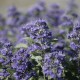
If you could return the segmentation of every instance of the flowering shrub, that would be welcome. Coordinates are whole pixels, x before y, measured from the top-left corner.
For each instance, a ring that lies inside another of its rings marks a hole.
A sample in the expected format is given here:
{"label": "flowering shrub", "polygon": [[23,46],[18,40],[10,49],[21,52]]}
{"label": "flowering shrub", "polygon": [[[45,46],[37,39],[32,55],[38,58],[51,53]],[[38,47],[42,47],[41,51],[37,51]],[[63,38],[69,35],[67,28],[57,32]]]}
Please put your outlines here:
{"label": "flowering shrub", "polygon": [[40,1],[26,12],[25,14],[22,13],[17,10],[16,6],[11,6],[8,10],[7,18],[6,18],[1,15],[0,16],[0,80],[80,80],[80,21],[79,23],[80,20],[78,12],[77,13],[78,7],[73,0],[71,0],[68,7],[69,7],[68,10],[64,9],[66,10],[61,9],[59,5],[58,4],[54,4],[49,7],[51,8],[47,8],[45,3],[42,1]]}

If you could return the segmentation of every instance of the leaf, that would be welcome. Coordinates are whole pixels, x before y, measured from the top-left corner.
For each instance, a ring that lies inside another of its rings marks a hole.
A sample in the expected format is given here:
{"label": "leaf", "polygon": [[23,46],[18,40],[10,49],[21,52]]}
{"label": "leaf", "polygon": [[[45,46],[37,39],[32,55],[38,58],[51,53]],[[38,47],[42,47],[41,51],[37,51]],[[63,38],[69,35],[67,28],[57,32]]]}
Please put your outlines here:
{"label": "leaf", "polygon": [[44,80],[44,78],[42,77],[40,77],[39,80]]}
{"label": "leaf", "polygon": [[7,76],[4,80],[9,80]]}
{"label": "leaf", "polygon": [[41,56],[32,56],[31,58],[33,59],[38,63],[37,66],[41,66],[41,62],[42,58]]}
{"label": "leaf", "polygon": [[17,45],[16,44],[15,48],[27,48],[27,45],[23,43],[21,43]]}
{"label": "leaf", "polygon": [[41,56],[32,56],[31,58],[37,60],[35,61],[39,61],[43,59],[42,58]]}
{"label": "leaf", "polygon": [[28,44],[30,44],[34,43],[33,39],[30,38],[30,37],[26,37],[23,39],[27,40]]}
{"label": "leaf", "polygon": [[42,57],[41,56],[37,56],[34,58],[38,61],[42,60]]}
{"label": "leaf", "polygon": [[48,80],[51,80],[51,78],[52,77],[48,76]]}

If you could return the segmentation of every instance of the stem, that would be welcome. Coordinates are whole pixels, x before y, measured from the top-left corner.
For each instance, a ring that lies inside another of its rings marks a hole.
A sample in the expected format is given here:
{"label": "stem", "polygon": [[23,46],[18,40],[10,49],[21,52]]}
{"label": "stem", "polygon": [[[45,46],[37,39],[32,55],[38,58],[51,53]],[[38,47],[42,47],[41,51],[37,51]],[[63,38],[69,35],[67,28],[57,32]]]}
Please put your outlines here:
{"label": "stem", "polygon": [[44,80],[46,80],[45,77],[45,73],[44,76]]}

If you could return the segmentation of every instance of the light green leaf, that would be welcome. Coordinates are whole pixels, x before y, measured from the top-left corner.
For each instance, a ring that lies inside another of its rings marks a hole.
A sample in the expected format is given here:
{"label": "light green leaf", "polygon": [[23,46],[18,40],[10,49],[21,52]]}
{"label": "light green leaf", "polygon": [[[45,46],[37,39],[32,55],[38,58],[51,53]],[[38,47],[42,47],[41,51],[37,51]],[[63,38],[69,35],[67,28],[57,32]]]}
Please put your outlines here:
{"label": "light green leaf", "polygon": [[42,60],[42,57],[41,56],[37,56],[35,57],[37,61],[40,60]]}
{"label": "light green leaf", "polygon": [[32,38],[28,37],[23,38],[29,42],[33,43],[34,42]]}
{"label": "light green leaf", "polygon": [[27,48],[27,44],[21,43],[19,44],[18,44],[14,47],[17,48]]}
{"label": "light green leaf", "polygon": [[44,78],[42,77],[40,77],[39,80],[44,80]]}
{"label": "light green leaf", "polygon": [[31,58],[37,60],[35,61],[39,61],[43,59],[42,58],[41,56],[32,56]]}

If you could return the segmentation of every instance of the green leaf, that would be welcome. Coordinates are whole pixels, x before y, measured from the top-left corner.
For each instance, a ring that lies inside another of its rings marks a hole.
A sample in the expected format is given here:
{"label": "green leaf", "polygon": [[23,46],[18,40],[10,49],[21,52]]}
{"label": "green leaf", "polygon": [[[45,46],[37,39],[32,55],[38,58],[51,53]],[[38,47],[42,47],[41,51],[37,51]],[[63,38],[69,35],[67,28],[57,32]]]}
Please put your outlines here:
{"label": "green leaf", "polygon": [[48,76],[48,80],[51,80],[51,78],[52,77]]}
{"label": "green leaf", "polygon": [[27,48],[27,45],[23,43],[21,43],[17,45],[16,44],[15,48]]}
{"label": "green leaf", "polygon": [[32,56],[31,58],[33,59],[38,63],[37,66],[41,66],[41,62],[42,58],[41,56]]}
{"label": "green leaf", "polygon": [[42,60],[42,57],[41,56],[37,56],[34,58],[38,61]]}
{"label": "green leaf", "polygon": [[28,44],[30,44],[34,43],[34,40],[29,37],[26,37],[23,39],[27,40]]}
{"label": "green leaf", "polygon": [[9,80],[7,76],[4,80]]}
{"label": "green leaf", "polygon": [[32,56],[31,58],[37,60],[35,61],[39,61],[43,59],[42,58],[41,56]]}
{"label": "green leaf", "polygon": [[43,77],[39,77],[39,80],[44,80],[44,78]]}

